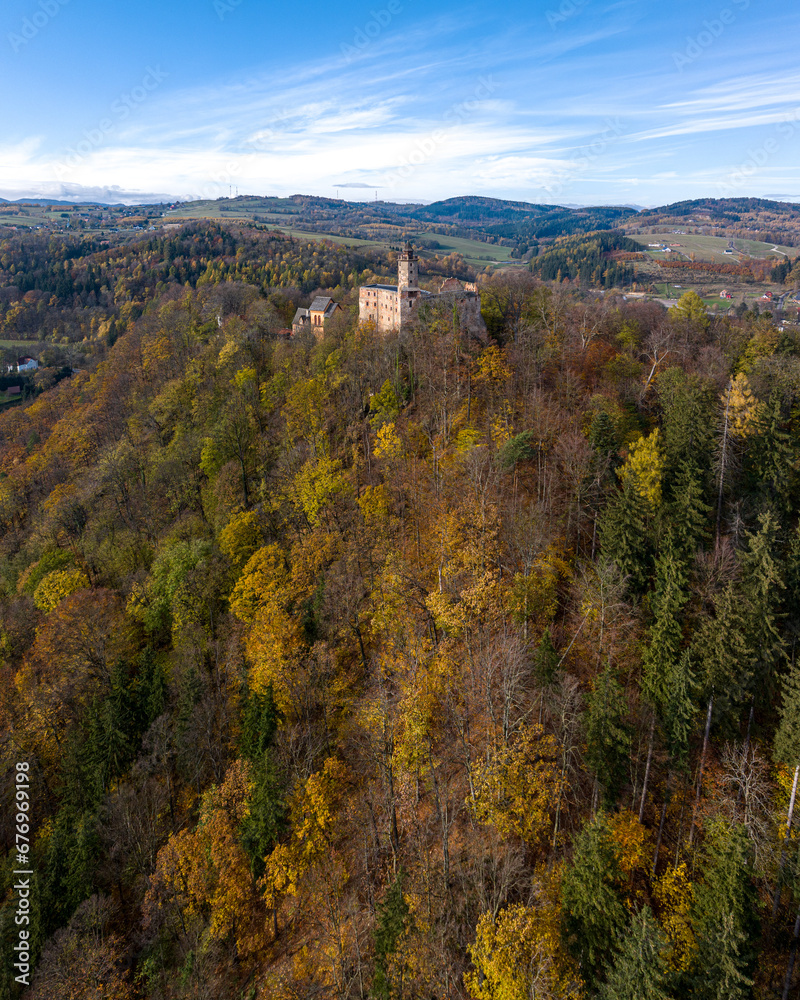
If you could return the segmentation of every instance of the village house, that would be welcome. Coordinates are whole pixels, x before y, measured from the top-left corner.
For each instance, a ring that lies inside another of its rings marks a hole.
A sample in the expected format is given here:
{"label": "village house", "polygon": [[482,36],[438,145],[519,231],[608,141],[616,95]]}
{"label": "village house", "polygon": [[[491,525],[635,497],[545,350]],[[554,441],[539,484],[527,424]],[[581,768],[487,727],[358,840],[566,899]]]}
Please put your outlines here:
{"label": "village house", "polygon": [[416,315],[421,302],[445,299],[452,299],[465,326],[485,329],[480,311],[480,298],[475,283],[463,283],[455,278],[446,278],[436,294],[419,288],[419,259],[408,241],[398,256],[398,285],[376,284],[359,287],[359,323],[374,323],[377,332],[383,333],[406,328]]}
{"label": "village house", "polygon": [[19,372],[33,371],[39,368],[39,361],[29,356],[22,356],[18,357],[16,365],[12,364],[6,364],[7,373],[15,370]]}

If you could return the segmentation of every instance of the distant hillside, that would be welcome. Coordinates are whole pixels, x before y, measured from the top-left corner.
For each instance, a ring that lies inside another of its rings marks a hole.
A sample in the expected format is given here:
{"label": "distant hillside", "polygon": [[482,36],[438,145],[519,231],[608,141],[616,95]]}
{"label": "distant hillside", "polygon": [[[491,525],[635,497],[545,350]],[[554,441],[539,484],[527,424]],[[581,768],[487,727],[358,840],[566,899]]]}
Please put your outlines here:
{"label": "distant hillside", "polygon": [[624,220],[623,227],[630,231],[646,232],[648,227],[674,226],[686,231],[715,236],[725,236],[760,240],[764,242],[794,246],[800,245],[800,206],[790,203],[754,198],[719,199],[707,198],[681,202],[643,211],[633,219]]}
{"label": "distant hillside", "polygon": [[639,244],[616,231],[606,231],[559,240],[555,245],[533,261],[532,266],[534,273],[545,281],[578,278],[582,283],[608,288],[630,284],[634,279],[633,266],[615,258],[615,254],[639,254],[641,248]]}

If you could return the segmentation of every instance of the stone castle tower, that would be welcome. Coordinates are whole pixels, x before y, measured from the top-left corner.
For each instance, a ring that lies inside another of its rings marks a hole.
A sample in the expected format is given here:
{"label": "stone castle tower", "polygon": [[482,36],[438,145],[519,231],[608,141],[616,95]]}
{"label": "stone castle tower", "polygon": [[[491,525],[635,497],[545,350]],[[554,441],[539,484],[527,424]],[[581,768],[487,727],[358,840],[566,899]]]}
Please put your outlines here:
{"label": "stone castle tower", "polygon": [[415,289],[419,287],[419,259],[416,255],[410,242],[406,242],[404,249],[398,254],[398,290],[405,288],[413,288]]}

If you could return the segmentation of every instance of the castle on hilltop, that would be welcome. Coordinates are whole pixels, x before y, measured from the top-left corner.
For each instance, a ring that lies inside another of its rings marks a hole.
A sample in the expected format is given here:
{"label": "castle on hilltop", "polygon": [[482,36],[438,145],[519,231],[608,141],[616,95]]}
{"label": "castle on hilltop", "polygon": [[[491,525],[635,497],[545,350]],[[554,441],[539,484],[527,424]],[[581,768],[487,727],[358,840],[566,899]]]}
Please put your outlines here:
{"label": "castle on hilltop", "polygon": [[452,300],[459,312],[463,325],[470,328],[485,329],[480,311],[480,298],[475,283],[462,283],[454,278],[448,278],[441,285],[438,293],[432,293],[419,288],[419,259],[408,241],[398,256],[398,285],[378,284],[361,286],[359,290],[359,323],[373,322],[378,332],[385,333],[406,328],[415,317],[422,301]]}

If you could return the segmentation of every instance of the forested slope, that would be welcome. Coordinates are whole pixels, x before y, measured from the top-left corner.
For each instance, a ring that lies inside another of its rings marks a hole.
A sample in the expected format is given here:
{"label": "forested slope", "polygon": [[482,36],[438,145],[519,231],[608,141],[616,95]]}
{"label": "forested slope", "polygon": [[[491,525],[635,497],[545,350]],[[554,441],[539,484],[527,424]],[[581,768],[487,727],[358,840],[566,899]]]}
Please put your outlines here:
{"label": "forested slope", "polygon": [[[796,338],[752,316],[713,322],[688,299],[679,309],[590,298],[522,276],[482,286],[491,342],[469,341],[450,311],[430,311],[416,330],[384,340],[347,318],[321,342],[276,339],[264,290],[206,264],[207,282],[161,288],[91,365],[0,418],[2,745],[8,803],[16,761],[30,762],[34,869],[31,928],[37,967],[29,998],[473,997],[736,998],[781,995],[800,895],[797,836],[785,837],[793,775],[800,758],[800,530],[800,355]],[[5,862],[0,996],[13,996],[15,814],[0,816]]]}

